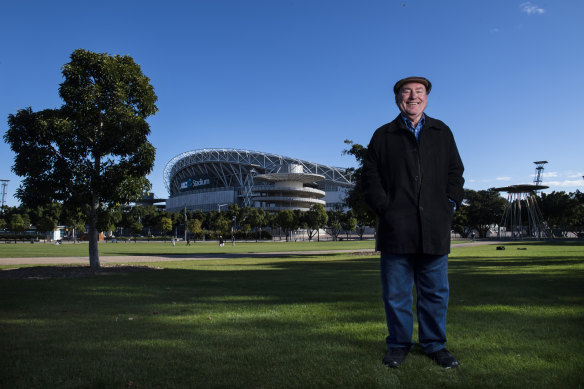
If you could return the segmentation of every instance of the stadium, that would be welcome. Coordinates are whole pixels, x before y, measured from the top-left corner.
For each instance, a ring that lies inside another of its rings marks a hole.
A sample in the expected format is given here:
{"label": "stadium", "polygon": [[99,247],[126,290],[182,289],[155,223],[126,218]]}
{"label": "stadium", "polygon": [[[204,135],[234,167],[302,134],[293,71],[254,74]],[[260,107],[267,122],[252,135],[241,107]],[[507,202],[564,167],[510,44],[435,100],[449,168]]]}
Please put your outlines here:
{"label": "stadium", "polygon": [[169,161],[164,170],[164,183],[169,194],[165,209],[171,212],[184,210],[219,211],[230,204],[260,208],[272,212],[289,209],[306,211],[314,204],[322,204],[327,209],[342,206],[346,191],[354,185],[345,168],[333,167],[289,157],[262,152],[238,149],[198,149],[180,154]]}

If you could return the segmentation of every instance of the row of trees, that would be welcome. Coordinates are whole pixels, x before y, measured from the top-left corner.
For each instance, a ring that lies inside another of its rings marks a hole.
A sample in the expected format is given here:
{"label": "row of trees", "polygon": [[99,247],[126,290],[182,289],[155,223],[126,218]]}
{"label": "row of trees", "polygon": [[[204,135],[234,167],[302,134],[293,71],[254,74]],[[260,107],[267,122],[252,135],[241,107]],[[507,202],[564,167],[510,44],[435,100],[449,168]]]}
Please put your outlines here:
{"label": "row of trees", "polygon": [[[289,239],[294,230],[305,230],[310,241],[323,229],[336,241],[344,233],[348,238],[350,233],[355,232],[362,239],[366,226],[374,226],[375,219],[370,216],[366,207],[360,213],[352,209],[346,212],[340,209],[326,211],[322,205],[314,205],[308,212],[286,210],[270,214],[261,209],[247,207],[241,208],[232,203],[225,212],[214,211],[206,213],[200,211],[168,212],[152,206],[144,207],[140,206],[112,208],[102,214],[100,231],[112,231],[115,235],[150,236],[175,234],[181,237],[185,230],[191,239],[201,239],[205,235],[213,237],[220,234],[230,236],[233,227],[239,235],[248,238],[252,230],[260,240],[262,231],[268,228],[272,233],[277,229]],[[65,225],[79,232],[85,231],[86,219],[81,212],[72,213],[60,203],[52,203],[48,205],[29,208],[22,206],[3,209],[0,215],[0,230],[9,230],[16,233],[24,232],[32,226],[40,233],[52,232],[59,225]],[[454,215],[453,230],[465,238],[473,231],[477,231],[479,237],[486,237],[489,230],[501,222],[507,201],[496,191],[492,189],[475,191],[467,189],[465,193],[465,199]],[[572,233],[576,235],[584,232],[584,193],[578,191],[571,193],[553,191],[549,193],[541,193],[538,198],[538,204],[549,227],[563,234]],[[354,191],[348,197],[357,196],[358,192]]]}
{"label": "row of trees", "polygon": [[542,193],[540,200],[540,208],[548,224],[552,229],[557,230],[562,233],[570,232],[579,236],[582,236],[584,232],[584,193],[579,191],[569,193],[563,192]]}
{"label": "row of trees", "polygon": [[0,230],[8,230],[14,233],[21,233],[27,231],[33,226],[39,233],[46,233],[54,231],[58,225],[66,225],[71,228],[75,228],[79,231],[84,231],[86,226],[85,219],[81,213],[75,212],[71,212],[60,203],[52,203],[44,206],[28,207],[23,206],[17,207],[4,207],[0,212]]}
{"label": "row of trees", "polygon": [[[315,204],[307,212],[286,210],[270,213],[260,209],[248,207],[241,208],[235,204],[231,204],[225,212],[214,211],[206,213],[199,211],[167,212],[154,206],[115,207],[110,209],[102,215],[101,231],[109,231],[117,235],[145,235],[149,236],[174,234],[181,237],[186,231],[189,239],[200,239],[205,235],[213,237],[220,235],[229,236],[235,231],[241,236],[248,237],[253,230],[257,238],[262,239],[262,230],[269,228],[272,233],[277,229],[283,232],[287,240],[291,238],[292,232],[300,229],[305,230],[309,240],[315,238],[319,239],[319,231],[323,229],[336,241],[343,232],[347,237],[355,230],[362,239],[364,229],[357,229],[357,220],[351,211],[345,212],[340,209],[326,211],[323,205]],[[5,208],[0,216],[0,230],[7,229],[13,232],[24,232],[33,226],[40,233],[52,232],[58,225],[65,225],[80,232],[85,231],[85,220],[82,214],[76,214],[77,219],[72,218],[61,203],[53,203],[48,206],[31,208],[19,207]],[[264,233],[264,238],[269,236]]]}

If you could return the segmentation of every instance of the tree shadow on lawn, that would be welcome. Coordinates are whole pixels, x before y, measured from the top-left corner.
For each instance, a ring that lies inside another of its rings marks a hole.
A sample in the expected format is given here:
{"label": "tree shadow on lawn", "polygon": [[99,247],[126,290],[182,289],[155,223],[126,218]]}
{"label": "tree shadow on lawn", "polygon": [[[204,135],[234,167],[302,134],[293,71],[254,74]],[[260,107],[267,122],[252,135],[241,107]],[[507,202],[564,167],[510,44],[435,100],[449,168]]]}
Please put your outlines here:
{"label": "tree shadow on lawn", "polygon": [[555,239],[553,240],[531,240],[519,241],[521,240],[513,241],[502,241],[497,245],[510,246],[519,246],[523,245],[531,246],[539,246],[537,245],[546,246],[575,246],[584,247],[584,240],[580,239],[573,239],[561,240]]}
{"label": "tree shadow on lawn", "polygon": [[[197,269],[163,269],[133,273],[112,274],[105,277],[91,277],[80,280],[36,280],[20,281],[0,289],[13,289],[19,292],[12,297],[16,300],[34,295],[36,291],[63,294],[64,303],[73,300],[94,299],[102,305],[123,305],[131,302],[135,308],[152,304],[195,304],[203,300],[227,301],[247,297],[261,304],[263,300],[270,304],[290,304],[371,301],[381,305],[378,264],[378,259],[370,257],[321,262],[308,262],[299,260],[246,264],[196,264]],[[567,260],[563,257],[540,259],[497,258],[493,260],[480,257],[453,260],[449,265],[451,293],[470,294],[477,298],[476,304],[489,303],[504,297],[515,305],[529,303],[532,297],[544,298],[550,304],[562,304],[560,298],[564,296],[581,301],[584,294],[582,283],[583,273],[570,266],[581,264],[583,260]],[[235,270],[215,270],[223,266],[240,268]],[[523,271],[532,265],[537,265],[537,271]],[[558,270],[557,266],[568,266]],[[72,269],[87,267],[68,267]],[[54,303],[61,303],[58,298]]]}
{"label": "tree shadow on lawn", "polygon": [[[37,366],[66,381],[73,354],[79,369],[72,377],[93,376],[84,366],[108,365],[104,381],[110,383],[121,377],[129,377],[148,386],[189,386],[189,379],[199,387],[228,385],[261,386],[287,386],[310,385],[317,376],[321,385],[343,386],[338,380],[340,365],[360,359],[372,359],[371,366],[378,366],[383,355],[384,323],[376,288],[371,288],[371,280],[377,280],[377,267],[372,262],[353,260],[340,263],[286,262],[275,263],[265,270],[196,270],[174,269],[79,279],[11,280],[0,284],[3,296],[10,296],[0,303],[4,318],[2,328],[7,337],[0,341],[3,350],[20,350],[6,355],[8,383],[23,378],[23,366],[29,366],[28,374]],[[19,356],[23,348],[36,349],[38,344],[44,345],[24,360]],[[157,381],[168,376],[167,369],[181,372],[173,375],[177,382]]]}
{"label": "tree shadow on lawn", "polygon": [[504,267],[512,268],[515,267],[521,267],[525,268],[534,266],[537,267],[544,267],[565,266],[572,267],[572,273],[575,267],[584,263],[584,259],[580,256],[577,258],[567,258],[569,255],[555,256],[535,257],[531,256],[527,257],[513,256],[501,256],[489,258],[482,256],[458,256],[452,256],[449,260],[449,271],[473,271],[480,272],[490,268],[494,269]]}
{"label": "tree shadow on lawn", "polygon": [[473,305],[488,304],[528,305],[533,304],[558,305],[569,304],[584,304],[584,273],[579,269],[584,262],[584,258],[568,259],[564,256],[546,257],[499,257],[487,259],[483,257],[468,257],[453,259],[449,264],[449,276],[451,287],[451,304],[457,302],[458,294],[467,295],[464,303]]}
{"label": "tree shadow on lawn", "polygon": [[[111,369],[102,373],[105,383],[136,377],[152,386],[181,386],[195,379],[198,386],[234,385],[238,382],[248,386],[348,385],[336,380],[347,376],[341,372],[358,366],[355,373],[362,383],[374,376],[384,351],[385,321],[380,295],[378,259],[369,257],[335,261],[278,261],[256,264],[209,264],[206,270],[198,262],[197,269],[167,269],[79,279],[11,280],[0,283],[3,338],[0,342],[3,350],[21,350],[6,354],[8,382],[14,382],[37,365],[64,379],[71,373],[70,354],[76,357],[74,377],[95,377],[89,366],[103,363]],[[498,273],[502,263],[517,266],[518,258],[488,260],[483,257],[452,261],[450,267],[451,298],[450,329],[456,347],[471,344],[480,336],[488,338],[466,353],[480,353],[498,342],[496,329],[506,329],[509,351],[529,340],[529,332],[537,328],[536,337],[544,336],[550,327],[556,332],[553,351],[565,347],[563,341],[574,336],[574,320],[581,320],[581,315],[568,322],[552,315],[534,315],[529,331],[517,326],[526,317],[517,312],[511,314],[487,308],[493,305],[506,305],[511,307],[583,305],[582,274],[569,269],[549,275],[544,268],[572,262],[561,257],[531,262],[544,269],[529,273],[521,271]],[[36,349],[25,360],[20,355],[24,348]],[[169,369],[176,372],[172,382],[166,381]],[[533,346],[521,352],[534,352]]]}

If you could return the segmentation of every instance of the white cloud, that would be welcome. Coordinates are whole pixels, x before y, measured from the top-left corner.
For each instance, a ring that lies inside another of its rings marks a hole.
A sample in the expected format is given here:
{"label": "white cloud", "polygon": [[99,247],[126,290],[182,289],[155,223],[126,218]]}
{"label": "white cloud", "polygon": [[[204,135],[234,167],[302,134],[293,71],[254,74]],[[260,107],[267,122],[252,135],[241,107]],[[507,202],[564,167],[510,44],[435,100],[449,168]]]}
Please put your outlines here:
{"label": "white cloud", "polygon": [[567,172],[566,177],[571,178],[582,178],[584,176],[584,172],[579,172],[575,173],[568,173]]}
{"label": "white cloud", "polygon": [[555,181],[543,182],[543,186],[544,185],[552,187],[579,187],[584,186],[584,182],[581,180],[566,180],[562,181]]}
{"label": "white cloud", "polygon": [[500,32],[499,28],[492,28],[490,31],[491,34],[495,34],[499,32]]}
{"label": "white cloud", "polygon": [[545,10],[537,5],[528,1],[520,4],[519,8],[520,7],[521,11],[526,13],[529,15],[540,15],[546,12],[545,11]]}
{"label": "white cloud", "polygon": [[511,177],[497,177],[496,180],[499,181],[510,181],[511,179]]}

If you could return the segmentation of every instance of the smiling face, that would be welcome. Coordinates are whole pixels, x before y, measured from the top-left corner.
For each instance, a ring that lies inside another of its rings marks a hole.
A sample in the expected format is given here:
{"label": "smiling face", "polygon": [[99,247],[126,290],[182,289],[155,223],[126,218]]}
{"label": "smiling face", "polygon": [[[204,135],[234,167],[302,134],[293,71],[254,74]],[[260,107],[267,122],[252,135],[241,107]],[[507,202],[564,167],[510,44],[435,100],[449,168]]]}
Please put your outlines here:
{"label": "smiling face", "polygon": [[427,94],[425,85],[420,83],[413,82],[402,85],[396,96],[396,103],[401,112],[411,121],[414,126],[418,123],[427,105]]}

